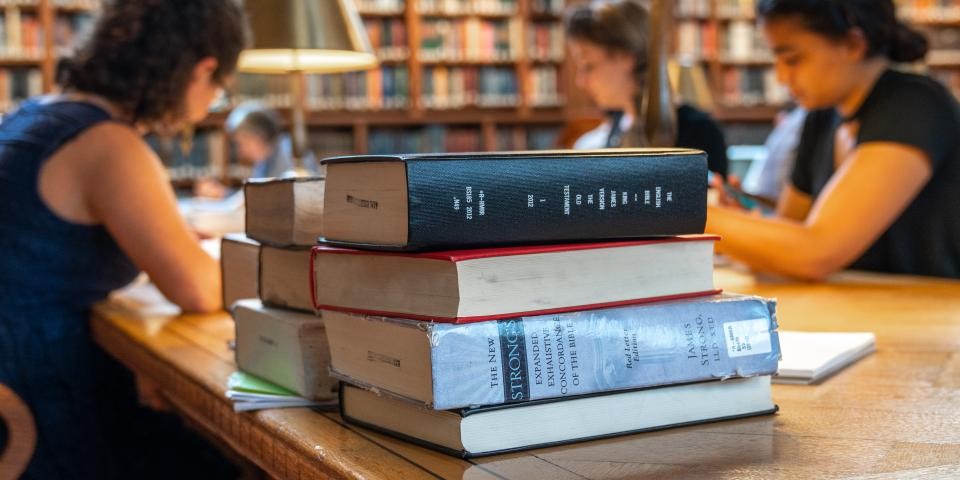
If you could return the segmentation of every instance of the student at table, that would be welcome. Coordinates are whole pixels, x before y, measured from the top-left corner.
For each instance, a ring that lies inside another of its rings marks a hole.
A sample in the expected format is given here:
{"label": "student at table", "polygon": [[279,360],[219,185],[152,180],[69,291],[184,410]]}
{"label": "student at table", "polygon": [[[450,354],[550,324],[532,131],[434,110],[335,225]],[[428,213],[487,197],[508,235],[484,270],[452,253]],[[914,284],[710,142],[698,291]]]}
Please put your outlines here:
{"label": "student at table", "polygon": [[775,56],[775,67],[779,80],[787,85],[797,102],[808,110],[790,182],[779,199],[776,217],[766,218],[738,209],[725,197],[725,206],[709,206],[707,231],[723,235],[722,250],[756,268],[814,280],[846,267],[872,271],[960,278],[960,106],[947,89],[930,78],[891,69],[891,63],[920,60],[928,50],[924,37],[897,20],[892,0],[760,0],[757,11],[764,35]]}
{"label": "student at table", "polygon": [[[253,101],[240,104],[232,110],[226,121],[225,127],[234,145],[239,162],[251,168],[249,178],[278,178],[296,174],[292,140],[284,131],[279,114],[275,110]],[[224,198],[229,192],[225,186],[212,179],[201,179],[193,190],[196,195],[209,198]],[[312,150],[307,150],[301,163],[303,172],[310,175],[317,175],[321,172]]]}
{"label": "student at table", "polygon": [[92,343],[88,325],[91,306],[144,270],[167,297],[188,311],[205,312],[221,309],[219,264],[204,252],[177,211],[175,197],[162,163],[143,141],[142,134],[151,129],[175,130],[204,118],[212,101],[230,80],[248,36],[244,11],[235,0],[139,0],[106,2],[90,36],[71,61],[61,94],[30,99],[0,124],[0,284],[0,380],[26,402],[36,422],[39,441],[24,478],[172,478],[215,477],[230,472],[202,441],[186,432],[176,418],[140,409],[131,375]]}
{"label": "student at table", "polygon": [[[652,146],[644,133],[644,125],[638,120],[643,109],[643,89],[646,81],[648,65],[658,60],[649,58],[649,13],[637,0],[609,0],[572,7],[567,13],[566,32],[570,47],[570,57],[576,67],[576,82],[607,115],[606,120],[597,128],[582,135],[574,144],[574,148],[585,149]],[[671,145],[655,145],[697,148],[707,152],[710,170],[725,176],[728,168],[725,139],[718,125],[709,115],[688,105],[678,105],[670,116],[674,124],[667,129],[676,133]]]}

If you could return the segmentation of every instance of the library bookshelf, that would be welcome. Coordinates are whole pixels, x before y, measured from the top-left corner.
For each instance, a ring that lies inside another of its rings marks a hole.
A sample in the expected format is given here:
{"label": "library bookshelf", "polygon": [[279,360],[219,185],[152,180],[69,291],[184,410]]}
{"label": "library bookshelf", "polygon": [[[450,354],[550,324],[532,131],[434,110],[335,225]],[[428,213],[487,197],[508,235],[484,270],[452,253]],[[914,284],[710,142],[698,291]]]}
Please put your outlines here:
{"label": "library bookshelf", "polygon": [[[790,99],[788,94],[776,81],[771,54],[765,46],[755,18],[756,0],[678,0],[676,4],[674,50],[678,59],[699,64],[707,73],[716,106],[713,116],[724,123],[753,122],[769,124]],[[895,0],[899,18],[926,33],[932,49],[923,62],[903,67],[928,73],[942,81],[960,98],[960,0]]]}

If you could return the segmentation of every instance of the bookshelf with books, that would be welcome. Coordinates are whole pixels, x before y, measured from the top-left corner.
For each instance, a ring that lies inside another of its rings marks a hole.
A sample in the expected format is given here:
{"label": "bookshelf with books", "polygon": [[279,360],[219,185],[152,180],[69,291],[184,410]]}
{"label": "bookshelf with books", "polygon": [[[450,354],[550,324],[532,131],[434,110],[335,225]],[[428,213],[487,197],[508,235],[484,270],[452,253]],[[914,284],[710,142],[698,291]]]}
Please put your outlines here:
{"label": "bookshelf with books", "polygon": [[944,83],[956,95],[960,99],[960,0],[897,0],[898,12],[901,18],[925,33],[929,41],[930,49],[927,55],[925,65],[930,75]]}
{"label": "bookshelf with books", "polygon": [[707,74],[716,106],[713,113],[718,120],[729,123],[746,122],[770,123],[780,109],[789,102],[789,93],[777,83],[773,67],[772,56],[765,44],[755,20],[755,0],[681,0],[676,3],[675,21],[676,25],[673,52],[678,62],[699,64]]}
{"label": "bookshelf with books", "polygon": [[[307,75],[307,121],[311,130],[353,132],[353,153],[383,151],[388,145],[398,145],[398,151],[414,147],[433,152],[440,147],[498,149],[498,145],[528,148],[527,138],[535,138],[533,144],[544,145],[542,129],[552,128],[558,131],[567,117],[563,105],[566,76],[563,72],[564,45],[561,22],[565,2],[557,0],[356,0],[356,5],[381,63],[375,70],[343,74]],[[286,78],[241,74],[233,101],[256,100],[278,109],[285,118],[289,115],[290,98]],[[222,124],[225,114],[214,114],[201,126],[214,127]],[[510,142],[498,141],[498,130],[515,130]],[[527,135],[527,127],[537,131]]]}
{"label": "bookshelf with books", "polygon": [[[562,17],[567,0],[354,0],[381,65],[373,70],[340,74],[305,74],[306,121],[308,128],[307,146],[318,157],[384,151],[493,150],[555,147],[551,142],[571,115],[565,101],[570,77],[565,71]],[[292,101],[287,76],[240,73],[232,90],[229,104],[214,111],[189,134],[166,140],[153,140],[177,185],[188,186],[199,177],[213,176],[233,185],[241,181],[247,171],[237,164],[223,126],[232,106],[252,100],[277,110],[286,125],[290,125]],[[88,21],[85,14],[97,8],[87,3],[40,0],[65,6],[50,8],[48,43],[52,54],[68,49]],[[51,88],[54,62],[50,61],[50,81],[44,83],[44,92]]]}
{"label": "bookshelf with books", "polygon": [[67,45],[83,34],[93,13],[99,8],[99,0],[1,0],[0,5],[0,113],[5,113],[14,109],[28,97],[52,91],[55,84],[55,70],[58,59],[63,56]]}
{"label": "bookshelf with books", "polygon": [[[783,106],[789,102],[789,93],[776,82],[771,54],[765,45],[755,19],[756,0],[679,0],[676,4],[675,23],[674,54],[679,61],[699,63],[708,74],[711,89],[717,105],[714,115],[720,120],[728,123],[747,122],[769,123]],[[960,96],[960,0],[895,0],[900,18],[926,33],[931,49],[924,62],[916,66],[920,70],[925,70],[948,86],[954,93]]]}

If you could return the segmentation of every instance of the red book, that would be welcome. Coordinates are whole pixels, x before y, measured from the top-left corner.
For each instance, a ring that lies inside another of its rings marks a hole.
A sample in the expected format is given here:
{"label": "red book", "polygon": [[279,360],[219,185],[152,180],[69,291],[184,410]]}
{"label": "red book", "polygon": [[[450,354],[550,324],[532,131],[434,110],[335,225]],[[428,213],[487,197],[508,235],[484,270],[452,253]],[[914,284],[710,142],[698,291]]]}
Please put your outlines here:
{"label": "red book", "polygon": [[380,252],[320,246],[314,247],[311,256],[311,287],[314,308],[453,323],[462,323],[611,307],[718,293],[713,284],[713,246],[717,236],[693,235],[659,239],[496,248],[416,253]]}

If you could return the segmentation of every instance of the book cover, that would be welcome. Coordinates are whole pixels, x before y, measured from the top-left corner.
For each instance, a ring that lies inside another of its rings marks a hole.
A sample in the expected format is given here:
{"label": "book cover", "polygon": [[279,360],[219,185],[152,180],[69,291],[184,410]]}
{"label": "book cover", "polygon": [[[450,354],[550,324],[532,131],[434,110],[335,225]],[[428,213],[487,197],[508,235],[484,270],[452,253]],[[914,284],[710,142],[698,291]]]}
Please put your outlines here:
{"label": "book cover", "polygon": [[322,319],[314,315],[287,310],[264,307],[259,300],[240,300],[234,305],[233,314],[236,325],[236,363],[241,370],[257,376],[308,399],[325,400],[335,397],[337,382],[329,376],[330,353]]}
{"label": "book cover", "polygon": [[321,309],[457,323],[465,323],[527,315],[557,313],[643,303],[719,293],[712,282],[713,243],[718,237],[706,235],[693,235],[658,239],[491,248],[410,253],[348,249],[323,245],[312,248],[310,267],[311,290],[315,309]]}
{"label": "book cover", "polygon": [[774,301],[752,296],[724,295],[718,296],[629,307],[516,318],[459,325],[324,312],[331,346],[333,375],[343,380],[385,390],[441,410],[578,396],[603,392],[691,382],[775,374],[780,354]]}
{"label": "book cover", "polygon": [[611,149],[599,151],[562,151],[403,155],[337,157],[323,161],[327,168],[327,193],[324,199],[327,227],[324,234],[328,242],[372,248],[412,250],[471,247],[502,244],[549,243],[703,233],[706,216],[707,163],[705,152],[680,149]]}

